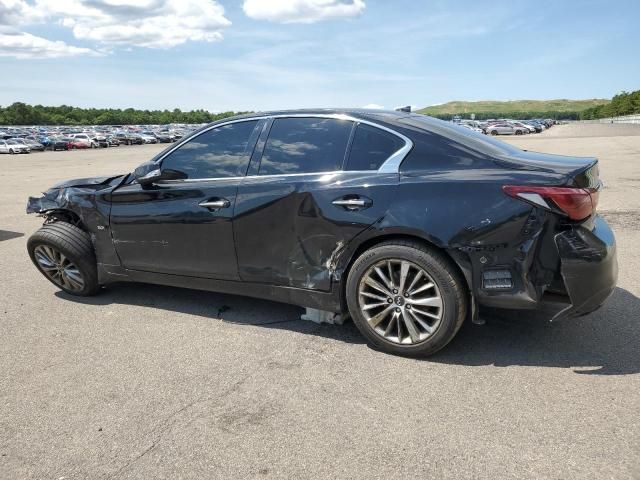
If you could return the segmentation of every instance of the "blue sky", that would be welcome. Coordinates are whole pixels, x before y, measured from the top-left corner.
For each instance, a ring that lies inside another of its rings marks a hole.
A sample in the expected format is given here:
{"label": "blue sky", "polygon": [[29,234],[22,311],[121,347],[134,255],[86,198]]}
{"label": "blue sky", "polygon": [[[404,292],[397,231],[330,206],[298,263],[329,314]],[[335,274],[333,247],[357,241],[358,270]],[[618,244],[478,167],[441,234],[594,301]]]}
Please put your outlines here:
{"label": "blue sky", "polygon": [[131,0],[128,7],[123,0],[0,0],[0,106],[19,101],[35,104],[110,107],[205,109],[213,111],[314,107],[379,105],[388,108],[409,104],[420,107],[454,100],[584,98],[608,98],[620,91],[640,89],[640,1],[539,0],[494,2],[475,1],[363,0]]}

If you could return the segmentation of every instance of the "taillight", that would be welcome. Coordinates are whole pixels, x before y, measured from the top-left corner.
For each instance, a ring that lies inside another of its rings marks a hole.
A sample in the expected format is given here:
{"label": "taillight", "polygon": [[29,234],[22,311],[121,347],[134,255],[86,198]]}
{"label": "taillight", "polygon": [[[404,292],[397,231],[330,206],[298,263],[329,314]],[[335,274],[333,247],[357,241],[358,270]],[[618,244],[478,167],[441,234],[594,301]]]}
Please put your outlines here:
{"label": "taillight", "polygon": [[558,211],[564,214],[573,220],[582,220],[590,216],[595,210],[597,205],[599,193],[597,189],[561,187],[521,186],[505,185],[502,190],[509,196],[523,200],[553,211]]}

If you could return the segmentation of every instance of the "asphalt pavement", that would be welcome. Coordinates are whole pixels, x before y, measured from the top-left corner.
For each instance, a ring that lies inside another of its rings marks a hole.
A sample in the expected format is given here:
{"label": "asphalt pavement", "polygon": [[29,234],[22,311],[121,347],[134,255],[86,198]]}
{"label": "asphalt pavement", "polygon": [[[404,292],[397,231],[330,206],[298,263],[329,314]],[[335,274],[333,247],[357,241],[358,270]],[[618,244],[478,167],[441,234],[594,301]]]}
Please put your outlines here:
{"label": "asphalt pavement", "polygon": [[0,266],[0,479],[404,478],[640,479],[640,127],[609,125],[565,125],[540,134],[506,139],[523,148],[555,153],[599,156],[605,185],[598,208],[612,224],[618,241],[620,269],[619,286],[604,308],[586,317],[552,324],[536,317],[485,315],[486,326],[466,325],[445,351],[424,361],[386,355],[368,347],[351,322],[342,326],[318,325],[299,319],[302,308],[236,296],[136,284],[112,286],[96,297],[82,299],[63,294],[38,273],[26,254],[26,239],[41,225],[41,219],[24,213],[26,199],[62,179],[130,171],[163,147],[137,146],[0,157]]}

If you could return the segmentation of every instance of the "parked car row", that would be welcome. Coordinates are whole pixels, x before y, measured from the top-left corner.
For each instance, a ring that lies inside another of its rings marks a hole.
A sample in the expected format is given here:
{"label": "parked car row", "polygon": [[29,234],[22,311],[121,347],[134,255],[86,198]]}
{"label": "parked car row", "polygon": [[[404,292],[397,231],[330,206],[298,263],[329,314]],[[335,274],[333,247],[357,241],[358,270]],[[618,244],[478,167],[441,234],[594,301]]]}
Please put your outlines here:
{"label": "parked car row", "polygon": [[199,125],[142,125],[138,126],[116,126],[106,127],[102,126],[84,127],[12,127],[0,128],[0,153],[15,154],[49,150],[53,151],[98,148],[106,148],[124,145],[137,145],[175,142],[201,126]]}
{"label": "parked car row", "polygon": [[555,124],[555,121],[550,119],[534,119],[524,120],[502,119],[496,119],[484,121],[462,120],[458,118],[454,118],[454,123],[457,123],[466,128],[489,135],[523,135],[531,133],[540,133]]}

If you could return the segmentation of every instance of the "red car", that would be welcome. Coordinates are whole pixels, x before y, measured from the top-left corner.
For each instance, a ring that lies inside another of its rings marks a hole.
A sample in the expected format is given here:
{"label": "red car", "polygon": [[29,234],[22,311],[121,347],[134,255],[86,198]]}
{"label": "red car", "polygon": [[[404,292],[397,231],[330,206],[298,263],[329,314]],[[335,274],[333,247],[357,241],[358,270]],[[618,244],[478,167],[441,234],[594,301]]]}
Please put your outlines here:
{"label": "red car", "polygon": [[83,140],[71,138],[68,143],[68,148],[69,150],[76,149],[85,149],[89,148],[89,145]]}

